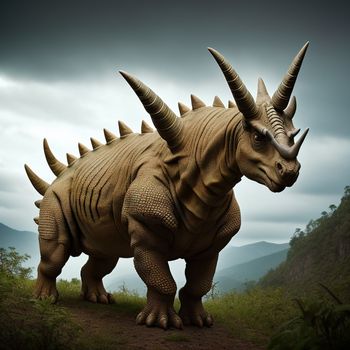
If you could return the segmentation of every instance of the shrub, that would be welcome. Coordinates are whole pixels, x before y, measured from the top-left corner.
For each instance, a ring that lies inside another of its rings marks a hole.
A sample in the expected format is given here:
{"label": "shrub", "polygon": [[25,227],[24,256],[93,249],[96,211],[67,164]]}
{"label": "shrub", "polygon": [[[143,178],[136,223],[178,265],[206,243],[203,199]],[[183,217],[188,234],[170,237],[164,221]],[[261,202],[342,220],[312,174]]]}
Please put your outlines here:
{"label": "shrub", "polygon": [[322,286],[332,298],[332,302],[324,300],[312,301],[304,301],[300,299],[294,299],[300,310],[300,315],[283,324],[280,329],[271,339],[268,349],[273,350],[292,350],[296,349],[305,350],[336,350],[349,349],[350,345],[350,304],[343,304],[326,286]]}

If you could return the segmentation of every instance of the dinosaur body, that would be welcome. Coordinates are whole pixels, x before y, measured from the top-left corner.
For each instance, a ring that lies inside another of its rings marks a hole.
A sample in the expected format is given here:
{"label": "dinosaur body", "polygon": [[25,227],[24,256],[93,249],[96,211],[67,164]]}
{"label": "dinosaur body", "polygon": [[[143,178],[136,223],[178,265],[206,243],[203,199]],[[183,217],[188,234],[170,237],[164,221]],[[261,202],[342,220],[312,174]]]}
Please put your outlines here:
{"label": "dinosaur body", "polygon": [[[82,293],[88,301],[106,303],[112,302],[112,297],[103,287],[102,278],[112,271],[120,257],[134,257],[135,268],[148,287],[147,304],[137,318],[137,323],[164,327],[173,326],[181,329],[183,323],[212,326],[212,318],[204,310],[201,299],[210,289],[219,252],[240,229],[240,212],[232,188],[244,175],[267,186],[276,193],[295,183],[300,167],[296,157],[306,132],[295,145],[293,139],[296,133],[291,120],[295,111],[295,100],[286,108],[294,82],[306,50],[307,44],[297,56],[277,92],[270,98],[261,79],[256,104],[238,76],[225,59],[215,50],[210,50],[225,75],[237,104],[230,103],[227,109],[216,96],[212,107],[208,107],[192,94],[192,110],[179,103],[181,118],[177,117],[152,90],[127,73],[121,73],[137,94],[157,128],[155,132],[143,122],[141,134],[134,133],[123,123],[119,123],[120,139],[105,130],[106,145],[92,139],[92,151],[79,143],[80,159],[67,155],[68,167],[56,160],[44,139],[45,154],[51,168],[58,177],[50,186],[39,178],[26,166],[27,173],[35,188],[45,197],[37,204],[40,208],[38,223],[41,254],[36,291],[37,297],[58,296],[54,282],[70,255],[76,256],[83,252],[90,256],[82,271]],[[181,308],[178,316],[173,308],[176,285],[169,270],[168,261],[183,258],[186,262],[186,284],[180,291]]]}

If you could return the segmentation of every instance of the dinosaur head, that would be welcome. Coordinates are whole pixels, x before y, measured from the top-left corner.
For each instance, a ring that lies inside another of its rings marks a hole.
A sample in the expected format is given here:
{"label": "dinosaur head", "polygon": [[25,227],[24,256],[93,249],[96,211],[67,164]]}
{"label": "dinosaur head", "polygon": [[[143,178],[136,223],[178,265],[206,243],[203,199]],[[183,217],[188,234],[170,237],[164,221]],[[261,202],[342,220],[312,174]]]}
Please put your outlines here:
{"label": "dinosaur head", "polygon": [[242,117],[241,128],[236,140],[236,162],[242,174],[253,180],[266,185],[272,192],[279,192],[293,185],[299,175],[300,165],[297,159],[298,152],[307,134],[308,128],[297,141],[293,140],[300,130],[294,128],[292,121],[296,108],[296,100],[291,95],[295,82],[308,46],[307,42],[294,59],[281,83],[271,98],[262,79],[259,78],[257,99],[255,101],[235,71],[222,55],[213,49],[209,49],[221,68],[225,76]]}

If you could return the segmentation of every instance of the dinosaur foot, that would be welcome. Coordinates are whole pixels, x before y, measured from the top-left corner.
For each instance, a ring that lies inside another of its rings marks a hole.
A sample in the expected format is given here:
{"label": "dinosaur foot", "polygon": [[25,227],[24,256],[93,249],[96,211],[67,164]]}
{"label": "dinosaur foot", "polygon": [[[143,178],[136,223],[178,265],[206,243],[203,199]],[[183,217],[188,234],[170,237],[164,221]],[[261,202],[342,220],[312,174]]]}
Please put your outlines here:
{"label": "dinosaur foot", "polygon": [[58,292],[56,286],[56,280],[45,277],[41,275],[39,275],[37,279],[36,284],[34,295],[35,298],[42,300],[47,298],[51,299],[52,303],[56,303],[56,302],[58,298]]}
{"label": "dinosaur foot", "polygon": [[202,303],[201,298],[197,298],[189,296],[182,288],[179,293],[179,298],[181,302],[181,306],[179,311],[179,315],[182,320],[184,325],[194,325],[200,327],[206,326],[207,327],[211,327],[213,324],[213,319],[211,315],[207,312],[205,310]]}
{"label": "dinosaur foot", "polygon": [[111,293],[106,292],[106,291],[103,285],[102,280],[98,281],[88,281],[90,282],[83,281],[82,286],[82,290],[81,294],[82,298],[88,301],[93,303],[110,304],[114,303],[115,301]]}
{"label": "dinosaur foot", "polygon": [[144,324],[149,327],[156,326],[165,329],[169,327],[173,327],[178,329],[182,329],[183,325],[180,317],[176,313],[173,307],[173,303],[174,297],[158,294],[154,292],[152,293],[148,292],[147,299],[147,303],[143,310],[139,313],[136,319],[136,322],[139,326]]}

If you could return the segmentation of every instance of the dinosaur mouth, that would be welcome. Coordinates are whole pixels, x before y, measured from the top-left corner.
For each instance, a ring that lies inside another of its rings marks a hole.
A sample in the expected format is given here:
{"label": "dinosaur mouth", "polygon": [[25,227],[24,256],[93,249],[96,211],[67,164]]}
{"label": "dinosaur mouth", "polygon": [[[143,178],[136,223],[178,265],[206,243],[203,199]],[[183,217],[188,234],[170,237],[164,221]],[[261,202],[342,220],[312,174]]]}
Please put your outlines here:
{"label": "dinosaur mouth", "polygon": [[284,190],[286,186],[280,183],[275,182],[267,173],[262,167],[258,167],[258,168],[260,171],[261,177],[263,184],[269,188],[270,190],[271,191],[276,193]]}

